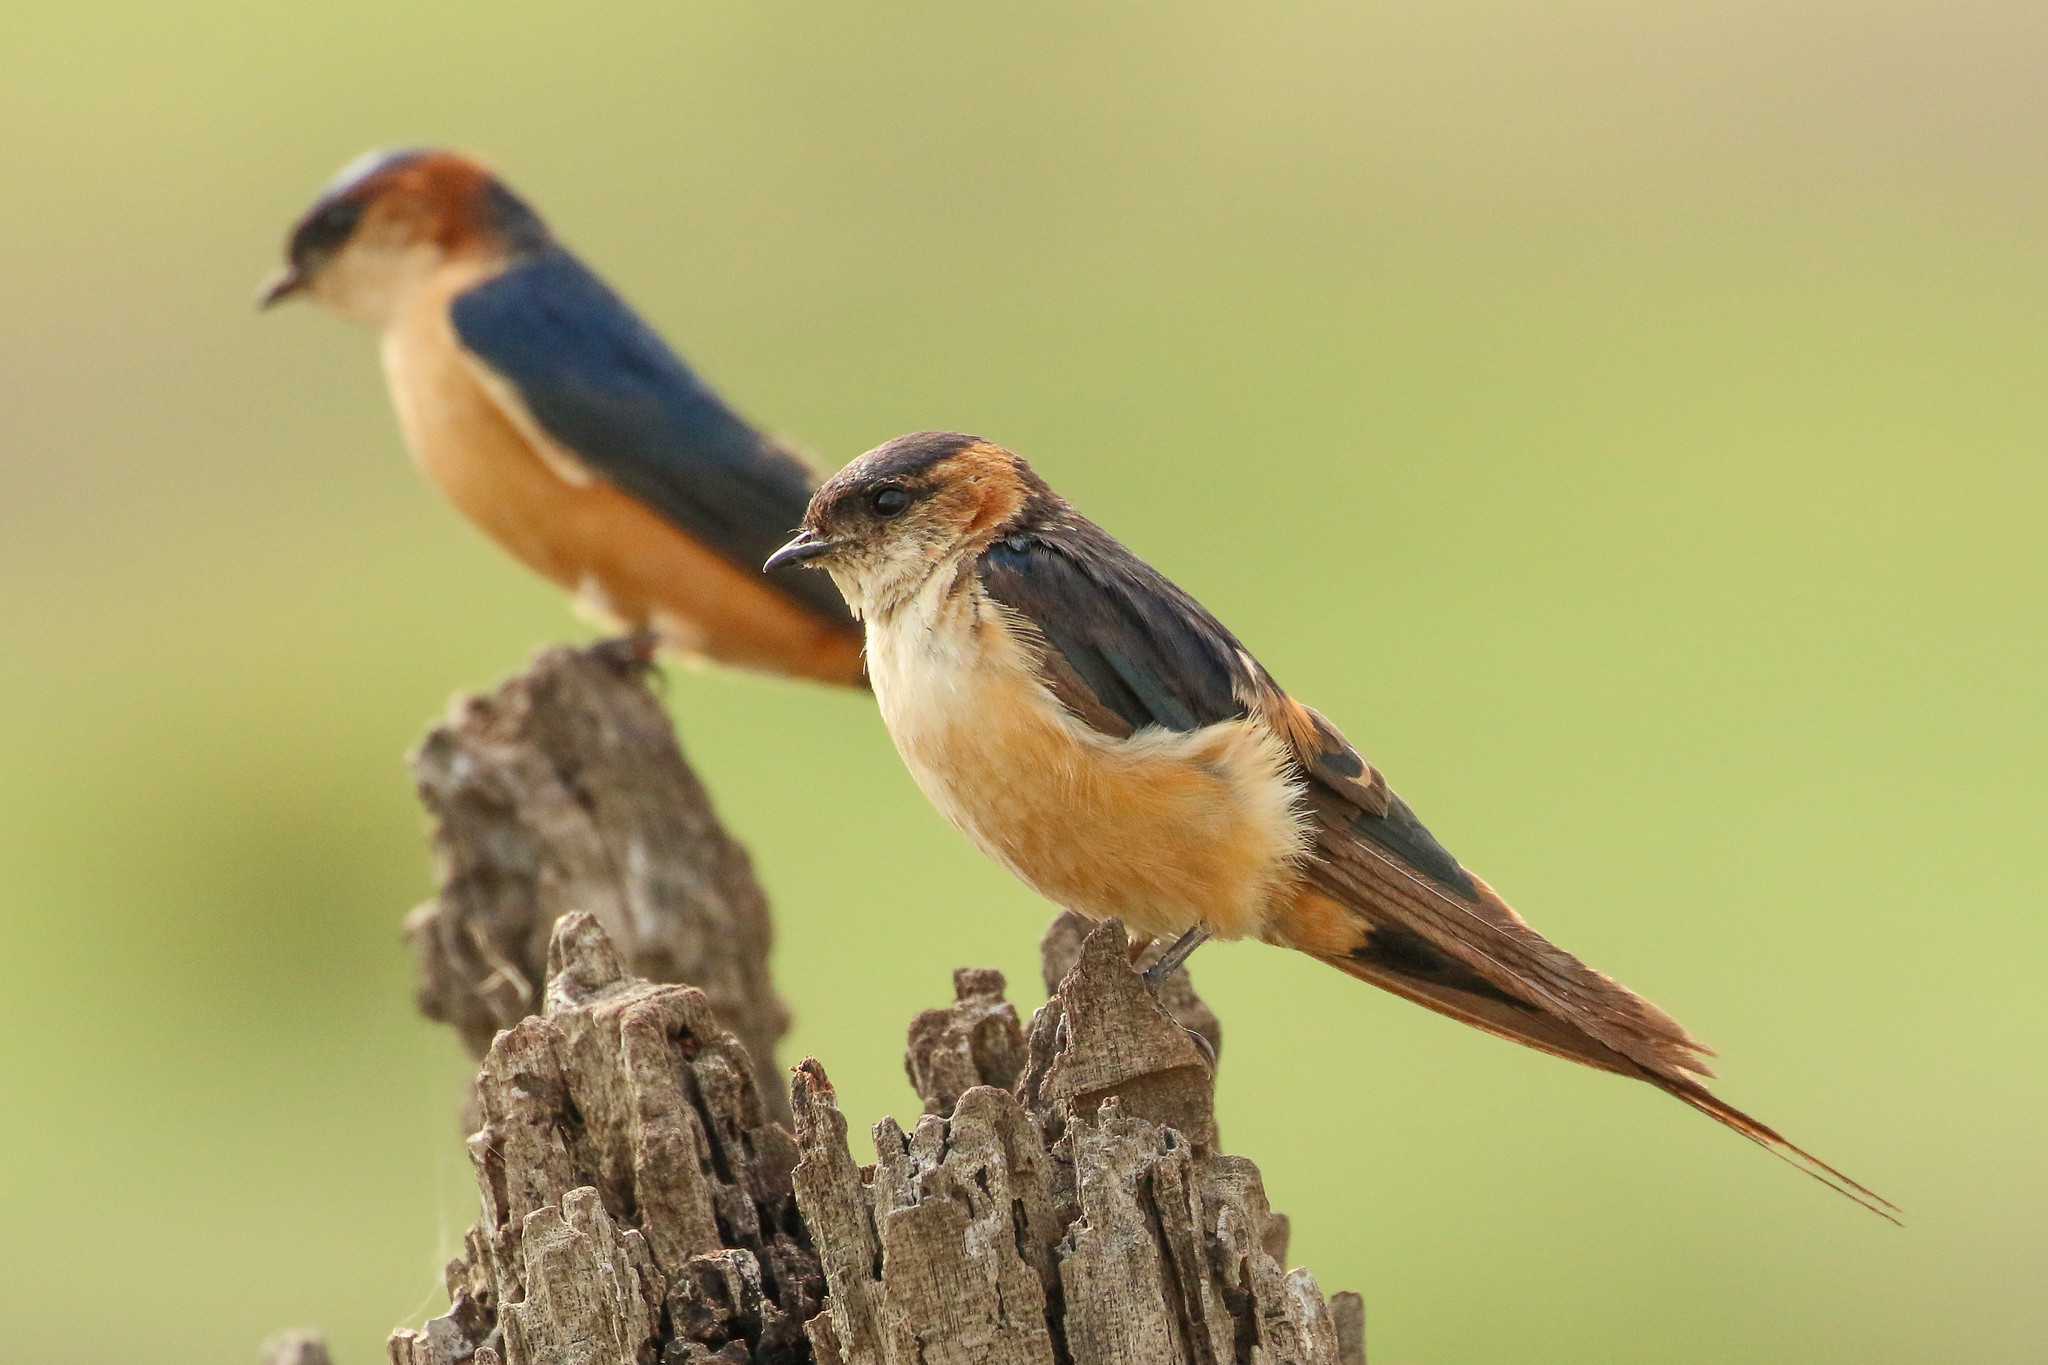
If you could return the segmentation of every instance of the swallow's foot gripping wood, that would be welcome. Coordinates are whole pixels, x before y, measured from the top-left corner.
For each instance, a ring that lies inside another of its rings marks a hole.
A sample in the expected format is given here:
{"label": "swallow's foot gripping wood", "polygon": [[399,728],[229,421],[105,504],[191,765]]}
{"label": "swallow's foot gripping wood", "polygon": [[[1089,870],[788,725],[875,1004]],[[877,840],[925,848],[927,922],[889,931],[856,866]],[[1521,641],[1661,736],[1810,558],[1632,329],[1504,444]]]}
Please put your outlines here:
{"label": "swallow's foot gripping wood", "polygon": [[[1214,1069],[1220,1056],[1223,1035],[1219,1018],[1195,992],[1184,964],[1153,989],[1159,1005],[1196,1040]],[[1042,983],[1049,996],[1058,994],[1062,980],[1078,964],[1083,943],[1096,928],[1098,923],[1071,911],[1062,911],[1047,927],[1040,944]],[[1142,976],[1163,950],[1156,940],[1148,939],[1132,954],[1131,965]]]}
{"label": "swallow's foot gripping wood", "polygon": [[650,628],[641,628],[615,637],[599,640],[586,647],[585,653],[593,659],[607,664],[620,671],[652,668],[662,643],[661,634]]}
{"label": "swallow's foot gripping wood", "polygon": [[1145,982],[1157,990],[1211,937],[1212,932],[1206,924],[1198,923],[1186,931],[1161,953],[1141,974]]}
{"label": "swallow's foot gripping wood", "polygon": [[[772,929],[768,905],[745,850],[727,833],[678,746],[671,721],[651,689],[638,635],[580,650],[550,648],[529,669],[488,694],[458,698],[410,757],[418,790],[430,816],[440,891],[405,923],[421,971],[417,1002],[424,1014],[452,1025],[480,1059],[497,1033],[538,1010],[549,932],[563,914],[581,909],[597,916],[637,976],[701,987],[719,1018],[755,1056],[769,1062],[789,1020],[768,973]],[[786,1118],[786,1096],[773,1084],[763,1096],[772,1116]]]}

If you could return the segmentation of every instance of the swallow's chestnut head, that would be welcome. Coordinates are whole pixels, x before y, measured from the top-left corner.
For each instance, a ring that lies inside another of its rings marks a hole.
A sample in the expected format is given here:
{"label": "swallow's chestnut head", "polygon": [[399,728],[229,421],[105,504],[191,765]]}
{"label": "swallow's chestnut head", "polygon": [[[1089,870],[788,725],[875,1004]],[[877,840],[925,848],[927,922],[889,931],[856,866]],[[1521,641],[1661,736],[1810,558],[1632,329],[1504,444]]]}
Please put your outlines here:
{"label": "swallow's chestnut head", "polygon": [[429,148],[370,152],[344,168],[294,226],[287,245],[286,263],[265,285],[258,301],[263,308],[303,293],[351,320],[382,328],[404,298],[442,264],[465,257],[518,256],[546,247],[552,241],[543,222],[480,162],[455,152]]}
{"label": "swallow's chestnut head", "polygon": [[829,570],[855,614],[865,617],[887,612],[911,598],[934,574],[1064,505],[1020,457],[984,439],[956,432],[921,432],[894,439],[862,455],[825,482],[811,499],[800,534],[767,561],[768,570],[798,563]]}

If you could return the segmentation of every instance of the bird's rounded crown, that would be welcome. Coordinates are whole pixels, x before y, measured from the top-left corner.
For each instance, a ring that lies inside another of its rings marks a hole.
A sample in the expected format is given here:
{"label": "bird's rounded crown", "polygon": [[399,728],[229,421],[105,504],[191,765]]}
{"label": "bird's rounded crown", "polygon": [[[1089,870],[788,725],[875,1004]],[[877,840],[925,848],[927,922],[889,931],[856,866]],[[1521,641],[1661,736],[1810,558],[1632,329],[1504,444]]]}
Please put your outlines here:
{"label": "bird's rounded crown", "polygon": [[368,152],[343,168],[293,226],[286,248],[287,266],[265,301],[269,303],[310,286],[324,268],[354,243],[373,235],[388,245],[425,245],[448,257],[472,250],[495,250],[518,256],[547,246],[551,239],[541,219],[481,162],[463,153],[436,148],[400,148]]}
{"label": "bird's rounded crown", "polygon": [[802,534],[770,563],[813,563],[832,572],[856,610],[865,613],[901,599],[942,565],[1055,514],[1065,506],[1020,457],[993,443],[965,433],[928,431],[897,438],[862,455],[823,484],[810,501]]}
{"label": "bird's rounded crown", "polygon": [[1056,497],[1020,456],[983,438],[960,432],[927,431],[896,438],[863,454],[826,481],[813,496],[806,517],[807,529],[836,537],[893,538],[916,530],[922,533],[951,530],[952,538],[970,539],[1005,528],[1028,510],[1038,510]]}

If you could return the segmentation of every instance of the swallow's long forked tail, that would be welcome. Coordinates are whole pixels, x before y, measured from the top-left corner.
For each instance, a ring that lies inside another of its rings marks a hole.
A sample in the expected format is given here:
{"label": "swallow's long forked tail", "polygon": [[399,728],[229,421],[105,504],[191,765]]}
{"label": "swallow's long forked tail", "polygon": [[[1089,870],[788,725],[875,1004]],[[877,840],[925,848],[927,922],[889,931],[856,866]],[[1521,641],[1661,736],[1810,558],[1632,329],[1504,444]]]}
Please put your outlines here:
{"label": "swallow's long forked tail", "polygon": [[1895,1205],[1782,1136],[1776,1130],[1713,1095],[1704,1086],[1688,1078],[1670,1078],[1644,1073],[1642,1079],[1753,1141],[1792,1166],[1895,1225],[1904,1226],[1900,1209]]}
{"label": "swallow's long forked tail", "polygon": [[1472,877],[1476,898],[1467,902],[1365,841],[1324,839],[1318,902],[1369,922],[1353,951],[1311,953],[1350,975],[1487,1032],[1584,1065],[1640,1079],[1750,1139],[1808,1175],[1891,1223],[1903,1225],[1896,1206],[1709,1091],[1696,1077],[1711,1076],[1706,1048],[1657,1007],[1540,937],[1484,882]]}
{"label": "swallow's long forked tail", "polygon": [[1629,1060],[1554,1017],[1449,984],[1425,980],[1346,957],[1318,955],[1319,959],[1357,978],[1474,1027],[1567,1060],[1643,1080],[1755,1142],[1799,1170],[1886,1220],[1903,1226],[1897,1206],[1780,1135],[1776,1130],[1713,1095],[1698,1081],[1680,1074],[1661,1074]]}

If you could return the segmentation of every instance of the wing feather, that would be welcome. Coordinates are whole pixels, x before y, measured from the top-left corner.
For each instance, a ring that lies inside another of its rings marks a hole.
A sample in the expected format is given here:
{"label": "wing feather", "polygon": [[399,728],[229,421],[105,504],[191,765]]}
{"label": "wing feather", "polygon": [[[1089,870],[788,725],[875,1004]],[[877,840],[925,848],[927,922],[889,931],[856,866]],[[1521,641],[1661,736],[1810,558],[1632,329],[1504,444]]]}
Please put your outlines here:
{"label": "wing feather", "polygon": [[[801,522],[814,483],[807,467],[732,411],[607,285],[565,249],[552,245],[456,297],[450,315],[461,344],[511,392],[546,436],[575,463],[631,494],[738,567],[753,573]],[[768,576],[779,590],[836,623],[855,628],[843,601],[825,576],[790,568]]]}
{"label": "wing feather", "polygon": [[1182,732],[1257,714],[1280,736],[1303,768],[1371,813],[1388,815],[1393,801],[1384,780],[1323,716],[1288,696],[1227,628],[1194,599],[1093,524],[1069,512],[1049,524],[997,541],[980,559],[981,584],[991,597],[1021,618],[1047,645],[1044,681],[1080,719],[1117,738],[1150,725]]}
{"label": "wing feather", "polygon": [[1389,856],[1378,841],[1358,837],[1350,807],[1333,793],[1311,790],[1309,798],[1316,819],[1315,860],[1307,874],[1316,887],[1373,924],[1396,924],[1462,965],[1485,982],[1569,1023],[1596,1043],[1646,1069],[1666,1076],[1713,1074],[1704,1059],[1712,1053],[1661,1010],[1532,930],[1484,881],[1462,872],[1471,894],[1457,894],[1440,878],[1421,875],[1404,860]]}

